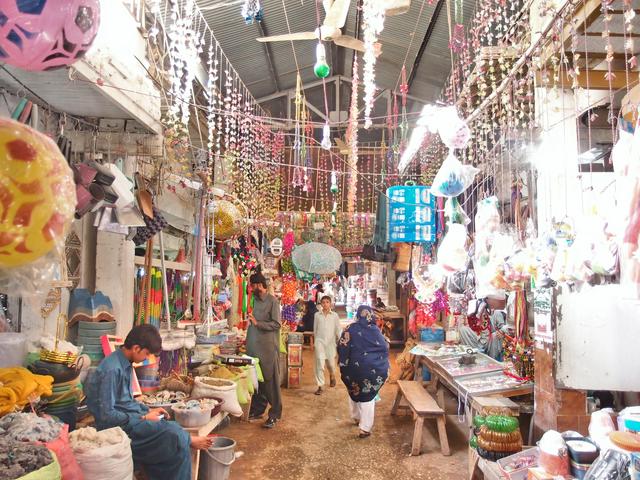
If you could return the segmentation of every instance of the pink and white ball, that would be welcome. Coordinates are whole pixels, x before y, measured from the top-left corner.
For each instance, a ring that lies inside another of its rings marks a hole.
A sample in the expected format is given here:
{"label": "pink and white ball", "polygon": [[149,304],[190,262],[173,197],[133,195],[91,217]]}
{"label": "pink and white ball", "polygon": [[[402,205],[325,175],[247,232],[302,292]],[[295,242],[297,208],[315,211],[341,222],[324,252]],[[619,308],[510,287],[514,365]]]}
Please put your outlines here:
{"label": "pink and white ball", "polygon": [[41,71],[65,67],[71,65],[81,58],[91,46],[98,32],[100,21],[100,0],[1,0],[0,5],[0,61],[25,70]]}

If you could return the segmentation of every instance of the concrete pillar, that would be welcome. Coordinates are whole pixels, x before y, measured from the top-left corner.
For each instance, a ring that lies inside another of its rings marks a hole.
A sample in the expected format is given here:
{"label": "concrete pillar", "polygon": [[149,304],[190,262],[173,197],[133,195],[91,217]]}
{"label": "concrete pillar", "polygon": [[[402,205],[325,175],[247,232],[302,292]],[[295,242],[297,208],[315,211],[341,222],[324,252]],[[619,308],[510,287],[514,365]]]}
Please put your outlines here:
{"label": "concrete pillar", "polygon": [[134,314],[134,305],[135,267],[134,263],[135,249],[132,241],[125,240],[124,236],[112,233],[98,231],[97,237],[96,260],[96,289],[102,292],[111,299],[117,324],[117,335],[125,336],[133,326]]}

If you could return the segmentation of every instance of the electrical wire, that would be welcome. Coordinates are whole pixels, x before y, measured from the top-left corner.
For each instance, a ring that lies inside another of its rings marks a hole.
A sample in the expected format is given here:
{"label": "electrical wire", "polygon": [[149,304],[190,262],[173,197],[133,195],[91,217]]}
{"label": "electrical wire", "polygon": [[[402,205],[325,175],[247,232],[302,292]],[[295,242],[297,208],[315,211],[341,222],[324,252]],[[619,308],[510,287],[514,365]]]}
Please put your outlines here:
{"label": "electrical wire", "polygon": [[[402,65],[405,66],[410,51],[421,19],[424,8],[426,4],[427,0],[422,0],[421,7],[412,32],[410,35],[410,40],[403,60]],[[402,72],[400,72],[393,90],[397,90],[401,80]],[[409,75],[410,76],[413,70],[413,64]],[[442,1],[444,0],[437,0]]]}

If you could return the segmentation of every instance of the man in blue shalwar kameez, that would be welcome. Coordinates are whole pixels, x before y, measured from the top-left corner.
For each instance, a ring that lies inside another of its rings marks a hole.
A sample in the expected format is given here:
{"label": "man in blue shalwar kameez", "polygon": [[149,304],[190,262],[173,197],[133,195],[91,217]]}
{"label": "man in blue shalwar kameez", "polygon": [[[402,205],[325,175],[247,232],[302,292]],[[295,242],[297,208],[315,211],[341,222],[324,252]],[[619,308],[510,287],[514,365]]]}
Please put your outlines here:
{"label": "man in blue shalwar kameez", "polygon": [[131,446],[134,462],[143,467],[149,480],[191,480],[191,459],[190,448],[199,449],[208,449],[211,445],[211,440],[205,437],[192,437],[176,423],[164,420],[169,416],[163,408],[151,409],[133,399],[131,386],[132,364],[142,362],[151,354],[160,353],[162,342],[158,330],[150,325],[141,325],[133,328],[126,338],[123,346],[103,360],[85,386],[88,406],[96,421],[96,429],[101,430],[120,426],[131,439]]}

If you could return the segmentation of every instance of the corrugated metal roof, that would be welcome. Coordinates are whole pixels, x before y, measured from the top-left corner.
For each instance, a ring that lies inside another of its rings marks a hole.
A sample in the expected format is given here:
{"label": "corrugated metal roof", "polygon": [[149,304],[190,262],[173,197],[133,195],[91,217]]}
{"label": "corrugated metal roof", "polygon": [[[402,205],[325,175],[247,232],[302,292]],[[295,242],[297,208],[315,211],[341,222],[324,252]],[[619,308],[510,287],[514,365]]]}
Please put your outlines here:
{"label": "corrugated metal roof", "polygon": [[[254,40],[261,35],[260,26],[246,24],[240,13],[241,5],[227,5],[219,0],[196,0],[209,25],[226,55],[256,99],[277,92],[276,83],[281,91],[295,87],[297,59],[303,83],[309,83],[316,80],[312,68],[315,61],[315,40],[294,41],[295,55],[290,42],[271,42],[269,46],[277,82],[272,79],[264,45]],[[403,62],[406,58],[407,75],[411,70],[432,18],[438,2],[431,3],[427,0],[413,0],[410,11],[405,14],[386,18],[384,29],[380,37],[383,53],[378,59],[376,69],[376,84],[381,89],[396,89]],[[436,100],[451,69],[450,52],[448,46],[448,32],[446,6],[441,11],[418,67],[410,92],[412,96],[428,101]],[[268,35],[278,35],[297,32],[313,31],[317,26],[315,0],[261,0],[264,16],[262,26]],[[327,47],[328,59],[332,66],[332,74],[341,74],[350,79],[353,51],[339,47]],[[352,0],[343,33],[354,37],[357,19],[357,0]],[[342,110],[348,106],[348,95],[343,95]],[[472,16],[471,7],[464,12],[466,21]],[[273,110],[282,110],[282,106],[273,105]],[[319,15],[324,19],[324,10]]]}

